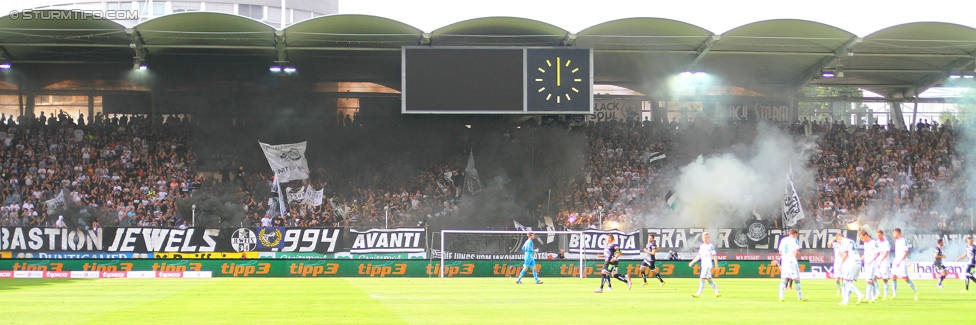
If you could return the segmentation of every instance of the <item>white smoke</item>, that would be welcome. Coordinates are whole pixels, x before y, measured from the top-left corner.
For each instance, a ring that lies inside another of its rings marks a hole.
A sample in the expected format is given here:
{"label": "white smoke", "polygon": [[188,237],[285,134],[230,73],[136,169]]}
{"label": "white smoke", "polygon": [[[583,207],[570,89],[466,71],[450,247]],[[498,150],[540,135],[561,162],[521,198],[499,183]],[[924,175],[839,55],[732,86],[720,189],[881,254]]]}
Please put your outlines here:
{"label": "white smoke", "polygon": [[[696,160],[682,168],[674,190],[680,201],[677,211],[683,222],[693,226],[720,227],[739,225],[746,219],[753,216],[753,211],[759,211],[767,218],[779,218],[787,181],[786,175],[792,169],[797,190],[813,182],[810,174],[805,168],[812,146],[807,143],[796,144],[789,135],[773,126],[762,123],[757,126],[758,133],[753,144],[733,146],[730,151],[706,157],[699,156]],[[809,219],[813,217],[810,211],[805,211]]]}

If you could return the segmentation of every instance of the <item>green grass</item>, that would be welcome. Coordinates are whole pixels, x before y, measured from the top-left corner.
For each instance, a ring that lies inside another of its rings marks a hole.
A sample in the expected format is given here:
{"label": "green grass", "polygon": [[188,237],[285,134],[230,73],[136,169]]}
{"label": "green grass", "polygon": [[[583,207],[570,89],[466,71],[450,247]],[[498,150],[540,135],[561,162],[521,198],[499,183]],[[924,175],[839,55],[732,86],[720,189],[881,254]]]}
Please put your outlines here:
{"label": "green grass", "polygon": [[529,284],[516,285],[512,279],[488,278],[445,279],[341,278],[216,278],[212,279],[120,279],[74,280],[7,279],[0,281],[0,324],[334,324],[338,323],[373,324],[407,323],[412,324],[483,324],[487,323],[576,324],[600,324],[625,321],[660,324],[711,323],[753,324],[768,323],[835,323],[842,320],[855,321],[859,324],[899,324],[911,321],[926,323],[969,323],[976,294],[959,293],[963,281],[947,281],[945,290],[936,289],[934,281],[917,281],[921,300],[912,301],[909,287],[902,282],[899,300],[838,307],[832,280],[803,280],[803,288],[810,301],[798,302],[794,291],[787,291],[787,302],[776,302],[778,279],[716,279],[723,296],[715,299],[707,286],[702,298],[695,299],[690,296],[697,288],[697,279],[668,279],[665,288],[659,288],[653,278],[647,287],[636,286],[629,291],[624,283],[615,280],[613,291],[595,295],[600,279],[547,278],[544,285]]}

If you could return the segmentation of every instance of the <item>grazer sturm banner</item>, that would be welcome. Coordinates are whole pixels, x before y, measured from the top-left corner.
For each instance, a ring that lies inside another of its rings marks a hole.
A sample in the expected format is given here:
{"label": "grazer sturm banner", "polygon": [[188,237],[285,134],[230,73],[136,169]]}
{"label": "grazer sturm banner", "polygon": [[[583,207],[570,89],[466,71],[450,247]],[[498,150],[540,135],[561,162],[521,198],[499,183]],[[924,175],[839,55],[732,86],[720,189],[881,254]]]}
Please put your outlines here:
{"label": "grazer sturm banner", "polygon": [[588,116],[588,121],[593,122],[621,121],[634,120],[639,119],[641,107],[641,102],[636,100],[612,99],[594,99],[594,114]]}
{"label": "grazer sturm banner", "polygon": [[641,232],[637,231],[627,233],[619,231],[585,231],[581,234],[570,234],[569,245],[569,252],[576,253],[584,252],[586,254],[593,254],[602,253],[606,245],[608,236],[615,236],[615,244],[618,244],[622,254],[628,257],[636,257],[641,254],[642,242],[639,237]]}
{"label": "grazer sturm banner", "polygon": [[399,228],[397,229],[372,229],[365,231],[350,230],[351,234],[355,236],[353,243],[350,249],[350,253],[355,254],[382,253],[416,253],[423,252],[425,248],[425,228]]}
{"label": "grazer sturm banner", "polygon": [[299,180],[308,179],[309,175],[309,170],[305,154],[307,141],[298,143],[274,145],[267,144],[259,142],[261,148],[273,172],[279,183],[286,183],[293,180]]}
{"label": "grazer sturm banner", "polygon": [[[782,237],[787,235],[787,229],[770,229],[751,225],[747,228],[720,228],[716,229],[696,228],[646,228],[647,234],[654,234],[659,248],[663,250],[689,251],[695,249],[701,242],[701,234],[706,230],[710,232],[713,244],[718,249],[738,249],[745,248],[763,250],[777,250],[779,241]],[[828,244],[835,234],[840,233],[854,240],[855,230],[833,229],[798,229],[798,239],[802,249],[829,249]]]}
{"label": "grazer sturm banner", "polygon": [[0,250],[21,251],[103,251],[103,229],[82,231],[76,229],[32,227],[1,227],[0,232]]}

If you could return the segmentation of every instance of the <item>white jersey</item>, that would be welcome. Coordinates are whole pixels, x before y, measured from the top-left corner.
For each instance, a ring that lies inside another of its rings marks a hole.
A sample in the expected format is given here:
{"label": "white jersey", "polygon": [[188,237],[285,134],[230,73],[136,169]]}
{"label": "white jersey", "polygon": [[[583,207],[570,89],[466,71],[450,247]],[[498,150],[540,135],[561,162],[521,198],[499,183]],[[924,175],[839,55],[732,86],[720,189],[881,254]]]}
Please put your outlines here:
{"label": "white jersey", "polygon": [[877,265],[879,255],[879,251],[878,242],[875,240],[870,240],[863,243],[863,247],[864,267]]}
{"label": "white jersey", "polygon": [[840,245],[846,251],[848,256],[847,259],[848,262],[857,261],[860,257],[856,248],[856,242],[853,240],[847,238],[843,238]]}
{"label": "white jersey", "polygon": [[845,238],[845,239],[841,241],[840,243],[836,242],[833,243],[834,258],[834,262],[835,264],[840,263],[843,258],[843,253],[847,251],[848,249],[845,245],[845,244],[844,240],[850,240]]}
{"label": "white jersey", "polygon": [[797,240],[791,236],[787,236],[782,238],[779,244],[779,251],[783,263],[797,263],[796,253],[800,250],[800,246]]}
{"label": "white jersey", "polygon": [[[905,238],[895,239],[895,250],[893,263],[901,260],[899,265],[904,263],[907,258],[907,253],[910,251],[907,245],[907,241]],[[902,255],[906,256],[902,259]]]}
{"label": "white jersey", "polygon": [[888,262],[888,258],[890,254],[891,248],[890,241],[884,240],[875,240],[877,248],[876,254],[878,254],[876,260],[876,265],[880,265],[884,264]]}
{"label": "white jersey", "polygon": [[699,248],[698,254],[700,258],[701,262],[701,267],[704,268],[708,267],[709,268],[713,266],[713,259],[716,253],[715,249],[713,245],[709,243],[702,243]]}

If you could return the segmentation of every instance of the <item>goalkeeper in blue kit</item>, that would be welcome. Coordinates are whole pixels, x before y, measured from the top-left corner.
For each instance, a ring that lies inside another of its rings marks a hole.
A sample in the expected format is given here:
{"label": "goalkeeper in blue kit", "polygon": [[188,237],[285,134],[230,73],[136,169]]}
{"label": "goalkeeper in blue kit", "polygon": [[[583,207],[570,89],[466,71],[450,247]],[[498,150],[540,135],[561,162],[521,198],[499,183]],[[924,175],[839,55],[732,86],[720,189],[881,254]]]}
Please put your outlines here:
{"label": "goalkeeper in blue kit", "polygon": [[516,283],[521,285],[521,278],[526,274],[527,269],[531,268],[533,275],[536,284],[542,284],[543,282],[539,280],[535,260],[533,255],[536,250],[534,247],[534,235],[531,231],[527,235],[528,238],[522,246],[521,248],[523,252],[525,252],[523,267],[517,279]]}

